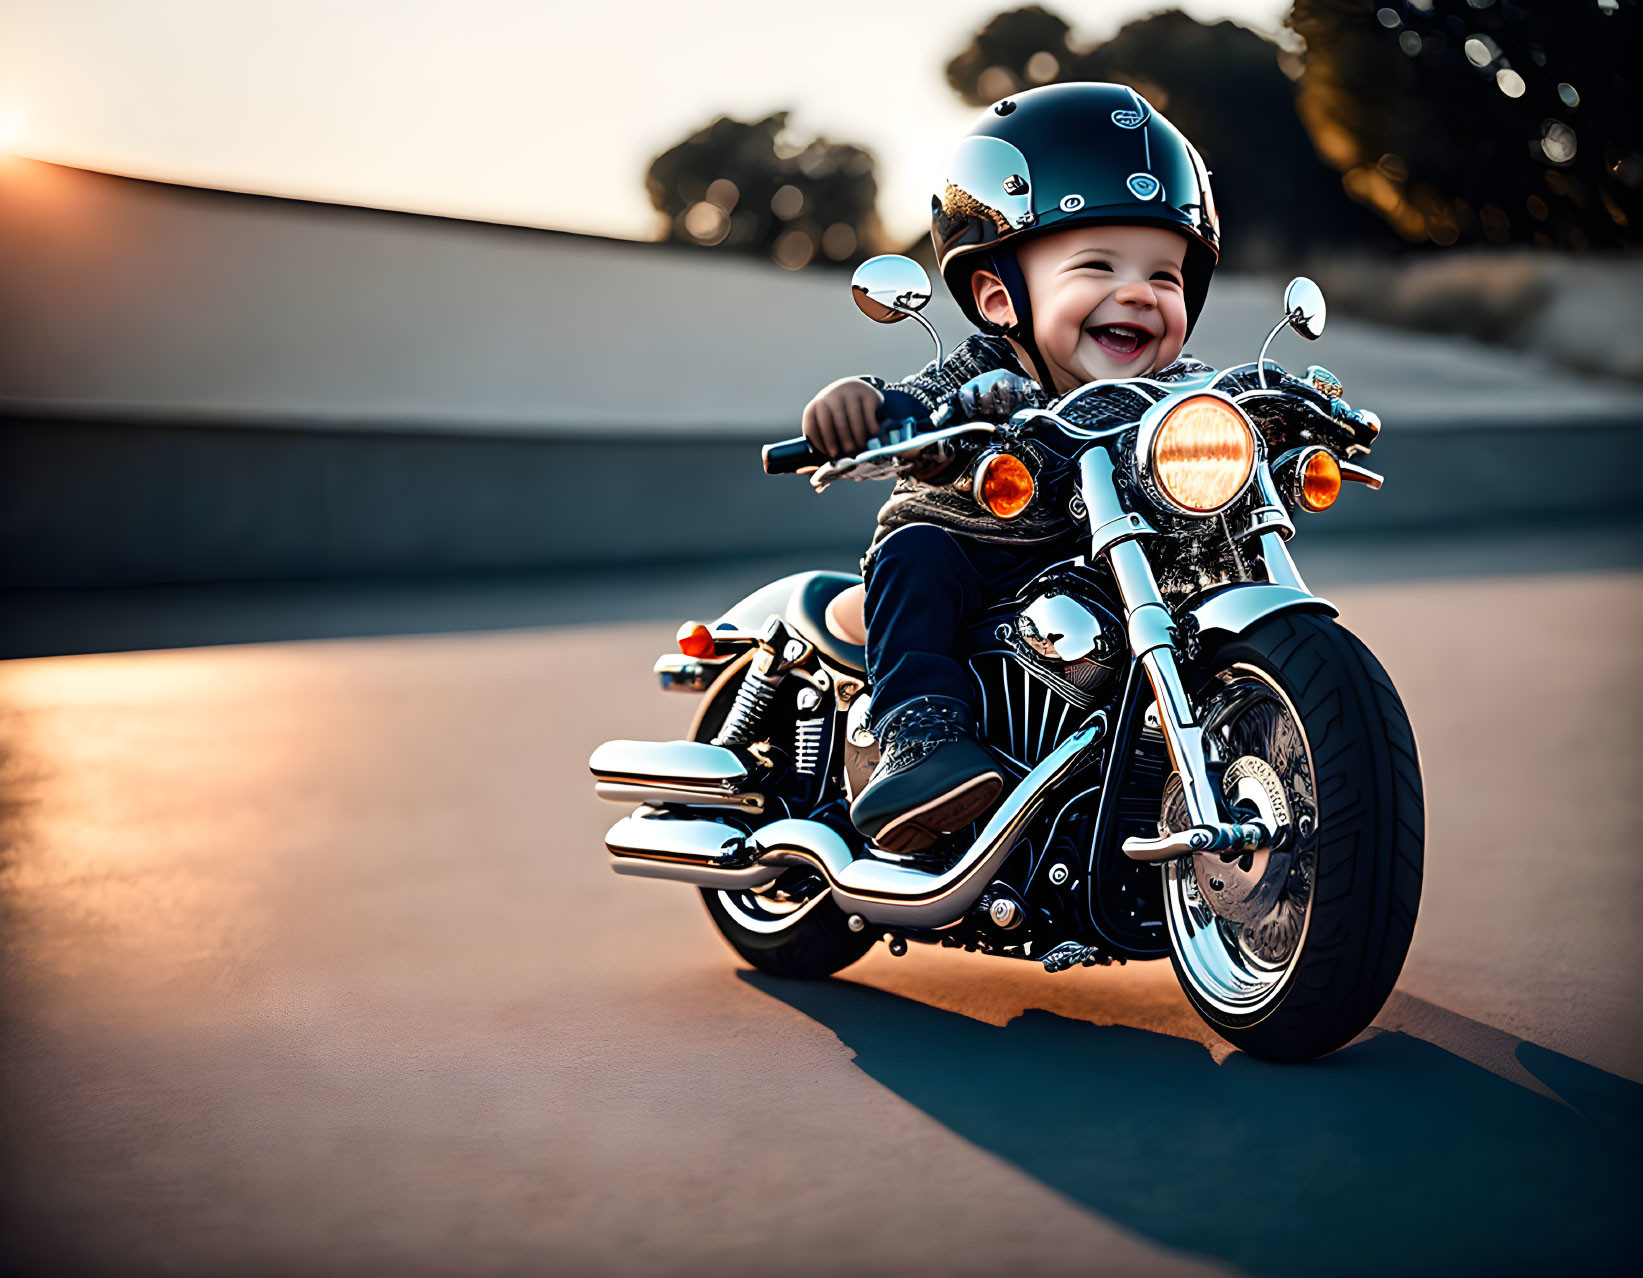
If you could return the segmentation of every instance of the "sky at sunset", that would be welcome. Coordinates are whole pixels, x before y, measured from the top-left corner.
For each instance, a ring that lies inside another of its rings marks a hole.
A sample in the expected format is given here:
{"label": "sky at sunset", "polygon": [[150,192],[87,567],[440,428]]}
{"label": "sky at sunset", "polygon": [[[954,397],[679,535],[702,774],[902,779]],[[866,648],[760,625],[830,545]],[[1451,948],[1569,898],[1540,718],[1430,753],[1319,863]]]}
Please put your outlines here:
{"label": "sky at sunset", "polygon": [[[657,233],[642,178],[650,157],[721,113],[751,119],[784,108],[800,141],[816,134],[869,146],[879,158],[880,211],[892,236],[910,238],[926,225],[927,185],[947,146],[972,116],[946,85],[942,67],[1007,0],[837,0],[794,8],[763,0],[692,4],[669,0],[595,4],[500,0],[0,0],[0,148],[40,158],[204,185],[639,237]],[[1130,18],[1177,6],[1206,21],[1227,17],[1272,33],[1288,9],[1287,0],[1185,0],[1173,7],[1149,0],[1049,3],[1088,42],[1109,35]]]}

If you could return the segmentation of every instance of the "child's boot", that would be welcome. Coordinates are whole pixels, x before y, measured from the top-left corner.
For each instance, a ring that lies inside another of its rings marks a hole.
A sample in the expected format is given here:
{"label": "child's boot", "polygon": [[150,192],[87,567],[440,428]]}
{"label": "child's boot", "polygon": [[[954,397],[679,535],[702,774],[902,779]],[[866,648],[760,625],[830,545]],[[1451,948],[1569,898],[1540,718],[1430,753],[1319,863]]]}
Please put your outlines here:
{"label": "child's boot", "polygon": [[975,739],[971,707],[952,697],[924,696],[896,705],[880,719],[877,734],[881,750],[880,762],[851,808],[850,817],[859,830],[881,847],[895,853],[917,852],[943,835],[963,828],[987,812],[997,800],[1004,781],[990,754]]}

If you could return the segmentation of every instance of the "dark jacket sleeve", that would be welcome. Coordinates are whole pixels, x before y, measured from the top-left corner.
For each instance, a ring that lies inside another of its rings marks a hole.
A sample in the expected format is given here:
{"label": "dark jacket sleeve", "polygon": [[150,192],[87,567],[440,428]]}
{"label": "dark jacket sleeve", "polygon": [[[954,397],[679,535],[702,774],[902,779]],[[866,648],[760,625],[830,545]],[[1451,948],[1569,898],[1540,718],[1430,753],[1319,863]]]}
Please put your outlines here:
{"label": "dark jacket sleeve", "polygon": [[1026,375],[1005,339],[984,334],[974,334],[963,341],[939,365],[933,360],[917,373],[891,384],[870,376],[862,379],[882,390],[892,389],[904,392],[916,398],[932,413],[968,380],[983,373],[1002,369],[1022,376]]}

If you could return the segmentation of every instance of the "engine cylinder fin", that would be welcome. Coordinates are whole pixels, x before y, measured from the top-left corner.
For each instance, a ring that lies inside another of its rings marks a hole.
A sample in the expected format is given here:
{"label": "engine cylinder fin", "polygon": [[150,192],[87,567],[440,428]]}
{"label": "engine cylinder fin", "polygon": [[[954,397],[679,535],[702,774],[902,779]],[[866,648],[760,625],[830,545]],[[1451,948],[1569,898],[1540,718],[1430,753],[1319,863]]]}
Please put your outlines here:
{"label": "engine cylinder fin", "polygon": [[827,718],[811,718],[799,720],[795,727],[795,771],[807,776],[814,776],[820,763],[824,731],[827,725]]}

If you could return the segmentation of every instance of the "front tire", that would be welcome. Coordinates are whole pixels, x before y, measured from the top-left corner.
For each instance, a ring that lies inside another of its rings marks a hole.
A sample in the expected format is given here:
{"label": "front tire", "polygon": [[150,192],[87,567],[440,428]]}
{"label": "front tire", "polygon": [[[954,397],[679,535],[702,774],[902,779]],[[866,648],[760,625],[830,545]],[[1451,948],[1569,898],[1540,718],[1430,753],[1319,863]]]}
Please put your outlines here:
{"label": "front tire", "polygon": [[[852,933],[845,914],[834,904],[818,875],[793,869],[761,892],[699,888],[710,918],[732,949],[748,964],[771,975],[795,979],[821,979],[836,973],[864,956],[875,945],[876,935],[868,929]],[[690,731],[691,741],[710,741],[728,716],[751,653],[729,666],[704,694]],[[780,714],[780,700],[770,713]]]}
{"label": "front tire", "polygon": [[[1326,616],[1285,613],[1216,650],[1195,691],[1208,751],[1253,793],[1278,782],[1291,836],[1278,849],[1247,862],[1223,863],[1219,856],[1186,858],[1163,867],[1171,960],[1183,989],[1199,1014],[1232,1044],[1254,1056],[1280,1061],[1310,1060],[1341,1047],[1372,1023],[1394,986],[1412,938],[1420,896],[1424,846],[1423,788],[1415,740],[1400,698],[1385,671],[1361,641]],[[1167,793],[1164,821],[1173,819]]]}

